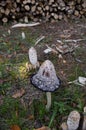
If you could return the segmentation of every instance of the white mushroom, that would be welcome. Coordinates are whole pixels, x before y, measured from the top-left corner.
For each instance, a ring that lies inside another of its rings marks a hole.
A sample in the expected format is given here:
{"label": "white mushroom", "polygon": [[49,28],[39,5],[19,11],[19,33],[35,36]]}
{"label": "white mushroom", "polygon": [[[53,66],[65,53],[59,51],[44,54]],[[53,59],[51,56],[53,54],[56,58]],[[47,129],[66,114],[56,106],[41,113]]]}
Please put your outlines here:
{"label": "white mushroom", "polygon": [[67,123],[68,127],[68,130],[77,130],[78,126],[79,128],[80,115],[77,111],[74,111],[70,112],[70,113],[68,117]]}
{"label": "white mushroom", "polygon": [[35,86],[43,91],[48,92],[46,93],[47,95],[47,103],[46,108],[48,111],[51,106],[51,92],[55,91],[59,86],[60,84],[60,79],[56,76],[56,72],[53,64],[50,60],[46,60],[46,62],[45,60],[41,66],[40,65],[39,71],[35,75],[31,77],[31,83]]}
{"label": "white mushroom", "polygon": [[33,68],[39,67],[39,63],[37,57],[37,52],[35,48],[33,47],[32,46],[29,50],[28,55],[29,53],[29,58],[30,62],[33,66]]}
{"label": "white mushroom", "polygon": [[51,92],[46,92],[47,102],[46,106],[46,110],[49,110],[51,106]]}
{"label": "white mushroom", "polygon": [[86,130],[86,107],[84,107],[84,117],[82,130]]}

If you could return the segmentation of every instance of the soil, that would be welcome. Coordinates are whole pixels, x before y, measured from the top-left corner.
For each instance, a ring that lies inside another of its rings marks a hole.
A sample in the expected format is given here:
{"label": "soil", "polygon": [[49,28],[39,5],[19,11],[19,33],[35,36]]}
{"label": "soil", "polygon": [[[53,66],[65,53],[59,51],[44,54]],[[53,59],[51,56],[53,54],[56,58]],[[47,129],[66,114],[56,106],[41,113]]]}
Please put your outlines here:
{"label": "soil", "polygon": [[[72,21],[74,20],[61,21],[49,23],[43,23],[39,25],[34,27],[20,28],[15,28],[13,29],[11,28],[12,24],[4,25],[0,25],[0,43],[9,43],[8,47],[11,44],[15,49],[15,44],[20,45],[20,49],[16,49],[12,52],[10,48],[11,53],[5,49],[4,48],[0,50],[0,60],[1,64],[5,64],[6,62],[7,57],[11,63],[15,64],[22,61],[26,59],[27,62],[29,62],[28,57],[28,49],[32,46],[33,46],[36,41],[36,39],[42,36],[45,36],[45,38],[34,47],[36,48],[38,55],[38,59],[40,63],[41,64],[44,60],[48,59],[52,61],[55,67],[56,72],[62,82],[62,86],[64,87],[68,87],[68,82],[76,79],[80,76],[86,76],[86,19],[75,19],[77,20]],[[3,97],[3,94],[1,92],[0,99],[0,105],[4,103],[2,101],[5,96],[10,95],[12,96],[15,93],[22,87],[26,90],[25,91],[24,95],[20,97],[21,102],[23,102],[23,106],[25,103],[25,106],[29,107],[32,103],[34,99],[39,99],[39,100],[43,99],[43,102],[47,103],[46,102],[43,98],[44,98],[45,92],[43,92],[32,86],[30,82],[30,74],[29,74],[26,86],[22,81],[21,84],[18,84],[16,77],[13,81],[13,84],[9,90],[8,88]],[[73,46],[73,50],[72,52],[68,51],[67,53],[63,54],[60,53],[56,54],[55,52],[51,52],[47,54],[44,53],[44,51],[47,47],[46,48],[46,44],[50,47],[56,50],[57,49],[53,46],[59,44],[57,41],[57,40],[61,40],[65,45],[64,41],[67,40],[76,40],[76,42],[72,41],[67,43],[68,46],[71,47]],[[3,86],[3,82],[5,82],[9,79],[7,76],[7,79],[4,79],[4,77],[2,82],[2,77],[0,80],[1,85]],[[26,39],[22,39],[21,34],[23,32],[25,32],[26,36]],[[86,88],[84,86],[84,93],[86,92]],[[33,70],[29,73],[34,73],[34,70]],[[28,124],[28,126],[32,125],[33,124]],[[9,35],[9,29],[11,33]],[[21,56],[22,54],[22,58],[20,58]],[[79,41],[77,40],[82,39]],[[30,110],[29,110],[30,112],[32,111]],[[25,59],[24,58],[25,55]]]}

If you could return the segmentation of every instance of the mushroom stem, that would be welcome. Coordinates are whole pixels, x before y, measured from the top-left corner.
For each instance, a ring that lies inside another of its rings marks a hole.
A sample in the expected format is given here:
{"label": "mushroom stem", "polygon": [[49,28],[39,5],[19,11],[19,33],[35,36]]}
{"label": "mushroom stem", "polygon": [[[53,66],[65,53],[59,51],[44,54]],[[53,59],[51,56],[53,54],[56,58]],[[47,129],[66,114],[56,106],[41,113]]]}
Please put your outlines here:
{"label": "mushroom stem", "polygon": [[46,109],[49,110],[51,106],[51,92],[46,92],[47,100],[47,102]]}

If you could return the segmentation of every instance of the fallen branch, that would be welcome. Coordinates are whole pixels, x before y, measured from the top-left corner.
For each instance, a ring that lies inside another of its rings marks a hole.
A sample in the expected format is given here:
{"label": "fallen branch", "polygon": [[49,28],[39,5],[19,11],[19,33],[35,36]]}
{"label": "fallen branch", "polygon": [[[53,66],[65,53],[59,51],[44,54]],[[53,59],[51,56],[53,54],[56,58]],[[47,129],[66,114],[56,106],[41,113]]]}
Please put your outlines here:
{"label": "fallen branch", "polygon": [[86,78],[84,77],[79,76],[78,79],[77,79],[73,81],[68,82],[68,84],[72,84],[73,83],[77,85],[83,86],[86,85]]}
{"label": "fallen branch", "polygon": [[36,26],[40,24],[39,22],[35,23],[25,24],[20,23],[13,25],[12,28],[21,27],[31,27]]}

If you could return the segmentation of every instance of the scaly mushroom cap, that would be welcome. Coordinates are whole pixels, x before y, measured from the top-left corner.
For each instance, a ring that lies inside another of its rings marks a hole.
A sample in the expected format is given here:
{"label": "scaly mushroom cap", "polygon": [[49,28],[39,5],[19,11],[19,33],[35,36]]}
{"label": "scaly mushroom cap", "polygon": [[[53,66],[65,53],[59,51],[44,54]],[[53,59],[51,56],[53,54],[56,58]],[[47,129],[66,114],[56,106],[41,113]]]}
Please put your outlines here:
{"label": "scaly mushroom cap", "polygon": [[82,130],[86,130],[86,105],[84,108],[84,114],[83,125]]}
{"label": "scaly mushroom cap", "polygon": [[35,48],[33,47],[32,46],[29,50],[28,55],[29,53],[29,59],[32,65],[36,65],[38,61],[37,60],[37,53]]}
{"label": "scaly mushroom cap", "polygon": [[75,130],[79,127],[80,115],[77,111],[73,111],[69,114],[67,122],[68,128],[68,130]]}
{"label": "scaly mushroom cap", "polygon": [[52,92],[56,90],[59,86],[60,84],[60,80],[56,75],[55,69],[53,63],[49,60],[47,60],[44,62],[43,63],[40,67],[38,73],[32,76],[31,79],[31,83],[36,87],[44,91],[48,92]]}

